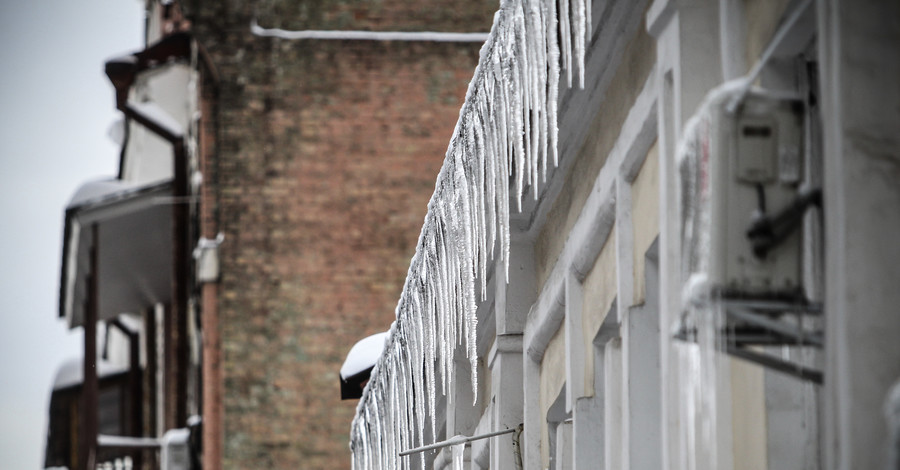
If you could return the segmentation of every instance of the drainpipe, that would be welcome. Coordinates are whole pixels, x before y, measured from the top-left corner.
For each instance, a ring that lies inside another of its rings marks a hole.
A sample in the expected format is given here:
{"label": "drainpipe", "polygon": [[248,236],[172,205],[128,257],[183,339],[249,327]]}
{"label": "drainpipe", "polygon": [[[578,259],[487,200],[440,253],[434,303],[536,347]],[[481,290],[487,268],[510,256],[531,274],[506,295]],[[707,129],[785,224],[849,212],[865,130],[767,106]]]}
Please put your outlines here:
{"label": "drainpipe", "polygon": [[90,276],[88,286],[89,292],[85,311],[84,332],[84,350],[81,401],[81,415],[78,441],[77,466],[78,470],[89,470],[95,468],[96,462],[98,423],[98,394],[97,355],[97,327],[99,303],[98,290],[99,279],[98,266],[99,237],[97,223],[93,223],[91,227],[92,247],[90,251]]}

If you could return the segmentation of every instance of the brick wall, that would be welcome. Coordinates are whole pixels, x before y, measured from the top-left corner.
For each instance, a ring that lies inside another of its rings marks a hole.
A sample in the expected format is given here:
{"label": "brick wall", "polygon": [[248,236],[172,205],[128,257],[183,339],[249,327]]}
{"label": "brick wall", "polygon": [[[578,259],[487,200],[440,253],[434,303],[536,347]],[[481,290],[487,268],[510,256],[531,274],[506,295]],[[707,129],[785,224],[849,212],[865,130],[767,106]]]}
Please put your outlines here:
{"label": "brick wall", "polygon": [[[356,402],[339,400],[338,370],[350,346],[360,338],[389,328],[430,196],[468,83],[477,61],[479,44],[388,43],[353,41],[291,41],[253,37],[248,30],[254,6],[230,2],[188,2],[185,9],[200,42],[206,47],[219,73],[220,84],[215,123],[217,133],[215,178],[206,179],[217,197],[216,218],[227,239],[221,248],[222,274],[218,300],[224,379],[222,384],[204,383],[205,387],[224,386],[224,468],[349,468],[348,433]],[[285,28],[468,31],[488,31],[496,1],[272,1],[258,3],[260,26]]]}

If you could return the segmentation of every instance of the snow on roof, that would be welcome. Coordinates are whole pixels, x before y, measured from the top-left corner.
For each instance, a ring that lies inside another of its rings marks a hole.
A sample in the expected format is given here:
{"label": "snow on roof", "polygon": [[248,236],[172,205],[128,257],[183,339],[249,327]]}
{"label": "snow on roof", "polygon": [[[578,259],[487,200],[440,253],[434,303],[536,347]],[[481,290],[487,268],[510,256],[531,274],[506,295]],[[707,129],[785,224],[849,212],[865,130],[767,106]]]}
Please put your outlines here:
{"label": "snow on roof", "polygon": [[[79,385],[83,382],[83,361],[81,357],[68,359],[58,368],[53,385],[53,390],[58,390],[74,386]],[[103,359],[98,359],[97,364],[97,372],[98,378],[102,378],[107,377],[128,371],[128,367],[115,365]]]}
{"label": "snow on roof", "polygon": [[97,269],[100,274],[99,319],[110,319],[123,312],[136,312],[156,303],[167,303],[171,294],[171,257],[158,255],[169,252],[171,243],[171,209],[169,205],[157,203],[159,198],[171,195],[171,182],[167,181],[148,184],[134,183],[116,179],[108,179],[85,183],[75,193],[66,209],[59,297],[60,316],[67,319],[70,327],[81,326],[84,316],[84,307],[88,293],[87,282],[92,269],[89,254],[94,242],[92,235],[82,233],[82,227],[98,226],[97,241],[101,247]]}
{"label": "snow on roof", "polygon": [[68,209],[106,200],[126,193],[134,189],[135,185],[126,181],[113,178],[105,178],[84,183],[77,189],[71,198],[67,208]]}
{"label": "snow on roof", "polygon": [[350,350],[340,370],[340,375],[342,379],[346,379],[366,370],[374,366],[383,351],[388,332],[382,332],[367,337],[357,342]]}

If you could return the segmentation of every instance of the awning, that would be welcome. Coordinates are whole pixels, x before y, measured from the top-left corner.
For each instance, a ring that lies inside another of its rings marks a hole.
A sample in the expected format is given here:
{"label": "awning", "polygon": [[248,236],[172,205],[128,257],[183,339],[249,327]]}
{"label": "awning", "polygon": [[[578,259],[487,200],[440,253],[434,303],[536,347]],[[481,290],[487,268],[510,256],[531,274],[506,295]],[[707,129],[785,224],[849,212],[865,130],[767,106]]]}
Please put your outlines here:
{"label": "awning", "polygon": [[88,297],[88,287],[92,269],[90,261],[93,244],[92,226],[97,225],[98,270],[98,320],[110,319],[123,312],[139,313],[157,303],[168,303],[171,297],[172,255],[172,211],[171,204],[172,186],[170,181],[144,186],[139,186],[115,179],[87,183],[77,190],[66,209],[60,290],[59,315],[67,319],[70,328],[81,326],[84,320]]}

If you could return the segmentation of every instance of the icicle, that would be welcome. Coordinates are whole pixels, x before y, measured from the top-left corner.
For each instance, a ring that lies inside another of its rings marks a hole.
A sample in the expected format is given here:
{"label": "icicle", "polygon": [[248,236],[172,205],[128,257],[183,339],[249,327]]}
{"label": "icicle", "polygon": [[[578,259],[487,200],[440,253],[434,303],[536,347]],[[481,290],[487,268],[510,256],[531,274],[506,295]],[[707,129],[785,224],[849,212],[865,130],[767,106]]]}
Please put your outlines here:
{"label": "icicle", "polygon": [[585,12],[585,23],[586,27],[585,38],[586,44],[589,46],[592,40],[593,35],[592,26],[592,13],[591,0],[581,0],[585,2],[584,10]]}
{"label": "icicle", "polygon": [[488,214],[490,205],[486,201],[491,199],[492,182],[488,185],[487,178],[489,177],[488,160],[490,156],[486,151],[486,147],[484,143],[483,129],[486,129],[481,113],[483,112],[483,107],[479,105],[479,113],[477,117],[479,125],[475,127],[476,148],[478,153],[477,158],[478,178],[476,195],[483,194],[478,200],[477,213],[479,217],[478,264],[478,277],[480,281],[480,300],[486,300],[487,278],[487,259],[489,232],[488,221],[493,222]]}
{"label": "icicle", "polygon": [[511,170],[509,166],[509,161],[501,158],[500,163],[504,166],[497,176],[497,188],[499,194],[497,198],[500,208],[500,212],[498,216],[501,226],[500,230],[501,238],[501,256],[504,264],[504,268],[506,275],[506,279],[508,279],[508,264],[510,244],[509,209],[510,194],[509,193],[509,185],[506,176]]}
{"label": "icicle", "polygon": [[548,60],[548,111],[549,143],[553,156],[554,167],[558,165],[558,118],[557,114],[558,106],[558,89],[560,77],[559,61],[560,55],[557,33],[558,19],[556,1],[551,0],[547,2],[548,8],[547,31],[548,29],[548,44],[547,48]]}
{"label": "icicle", "polygon": [[585,0],[575,0],[573,11],[575,22],[575,62],[578,66],[579,77],[578,84],[579,88],[584,89],[584,66],[586,29],[585,22]]}
{"label": "icicle", "polygon": [[[397,319],[383,355],[374,368],[351,428],[352,465],[354,469],[410,468],[410,459],[397,458],[398,451],[425,444],[426,426],[430,425],[432,439],[436,436],[436,381],[441,380],[441,393],[453,391],[455,355],[463,344],[470,363],[473,395],[477,401],[477,321],[476,286],[485,300],[489,262],[509,275],[510,227],[509,219],[512,190],[519,208],[526,186],[537,199],[541,178],[546,182],[552,152],[552,165],[558,165],[558,109],[560,66],[565,66],[570,87],[576,66],[579,86],[583,86],[585,69],[583,63],[591,26],[590,4],[585,0],[506,0],[496,16],[492,33],[482,48],[479,64],[468,90],[428,210],[397,309]],[[454,466],[458,465],[460,450],[454,449]],[[425,459],[418,459],[424,469]]]}
{"label": "icicle", "polygon": [[[436,325],[437,330],[435,335],[436,341],[435,346],[440,348],[440,353],[436,356],[439,363],[438,369],[443,375],[445,366],[445,339],[448,321],[450,321],[450,316],[445,309],[441,309],[437,314]],[[432,398],[430,413],[432,420],[432,427],[434,419],[433,409],[434,403],[434,379],[431,379],[429,386],[429,393]],[[450,284],[442,272],[440,275],[442,288]],[[442,243],[442,259],[446,259],[446,247]],[[445,381],[442,380],[442,387],[445,387]],[[443,218],[443,207],[441,207],[441,214]],[[430,365],[433,359],[427,359]],[[442,388],[443,393],[446,393],[446,389]]]}
{"label": "icicle", "polygon": [[[531,6],[534,32],[536,39],[535,53],[536,57],[537,84],[535,90],[537,104],[536,115],[540,122],[538,138],[540,144],[539,151],[541,172],[543,181],[546,182],[547,178],[548,125],[547,112],[547,55],[545,23],[546,11],[545,2],[532,2]],[[534,190],[537,198],[538,191]]]}
{"label": "icicle", "polygon": [[504,60],[502,71],[501,84],[500,88],[502,93],[501,114],[502,128],[501,133],[504,150],[506,169],[505,177],[513,177],[512,168],[514,167],[516,131],[513,115],[514,102],[509,87],[504,85],[513,81],[511,69],[509,65],[508,60]]}
{"label": "icicle", "polygon": [[558,18],[560,34],[562,41],[561,48],[562,60],[562,64],[567,73],[567,86],[572,87],[572,68],[571,25],[571,20],[569,10],[569,0],[560,0],[560,9]]}
{"label": "icicle", "polygon": [[[435,372],[434,368],[435,358],[436,339],[435,331],[436,327],[433,317],[427,317],[423,325],[425,330],[425,374],[428,409],[428,415],[432,430],[432,435],[434,435],[435,385]],[[439,311],[438,314],[443,313]]]}
{"label": "icicle", "polygon": [[[470,242],[464,245],[464,262],[463,266],[464,272],[464,290],[466,303],[464,307],[464,314],[463,318],[467,319],[475,314],[475,287],[474,270],[471,261],[474,257],[473,250],[474,243]],[[468,221],[472,219],[471,212],[472,209],[467,198],[463,198],[462,202],[463,214],[464,220]],[[465,238],[471,240],[470,229],[470,225],[466,223],[462,225],[466,236]],[[467,183],[464,172],[461,172],[462,184],[466,185]],[[472,322],[466,321],[467,326]]]}
{"label": "icicle", "polygon": [[465,443],[460,444],[456,444],[452,446],[452,464],[453,470],[463,470]]}
{"label": "icicle", "polygon": [[[425,383],[424,364],[420,359],[412,363],[413,374],[413,378],[415,386],[415,398],[417,423],[417,427],[421,431],[425,426],[424,420],[425,416],[425,394],[423,388]],[[414,357],[419,358],[426,355],[424,349],[428,347],[424,342],[426,337],[424,329],[424,323],[427,316],[416,316],[412,320],[415,324],[416,329],[412,336],[416,339],[411,346]],[[419,446],[424,445],[420,431],[419,436]]]}
{"label": "icicle", "polygon": [[[487,109],[488,135],[487,139],[490,144],[490,154],[486,155],[487,174],[486,189],[487,193],[488,223],[489,232],[490,258],[493,259],[495,255],[494,249],[496,242],[497,223],[496,188],[496,180],[497,167],[496,160],[500,158],[497,146],[497,129],[494,116],[495,116],[493,107]],[[495,92],[496,88],[494,85],[492,76],[489,85],[488,96],[495,97]],[[483,300],[487,293],[483,289]]]}
{"label": "icicle", "polygon": [[[386,442],[388,449],[386,453],[389,457],[398,454],[395,438],[396,434],[395,432],[397,421],[397,411],[399,408],[399,404],[396,400],[396,395],[392,392],[397,389],[396,374],[387,374],[387,382],[388,387],[383,391],[385,396],[385,402],[390,405],[387,410],[386,417],[387,425],[385,426]],[[393,357],[397,352],[392,348],[386,348],[390,353],[392,357],[388,362],[392,364],[394,360]],[[394,458],[389,458],[385,468],[394,468]]]}
{"label": "icicle", "polygon": [[522,114],[520,110],[523,106],[521,98],[522,82],[518,68],[512,67],[513,81],[513,86],[511,91],[513,96],[513,119],[511,132],[515,133],[514,141],[515,145],[514,155],[515,157],[515,175],[516,193],[517,209],[521,212],[524,181],[525,170],[525,160],[524,147]]}
{"label": "icicle", "polygon": [[[521,150],[522,154],[520,160],[524,165],[516,170],[522,175],[522,180],[530,183],[532,175],[532,148],[530,111],[532,106],[531,59],[531,48],[529,43],[532,38],[526,30],[526,19],[522,2],[516,2],[514,29],[517,60],[515,62],[517,72],[519,79],[518,88],[520,99],[520,104],[515,111],[521,115],[520,133],[523,144]],[[521,200],[518,208],[521,212]]]}

